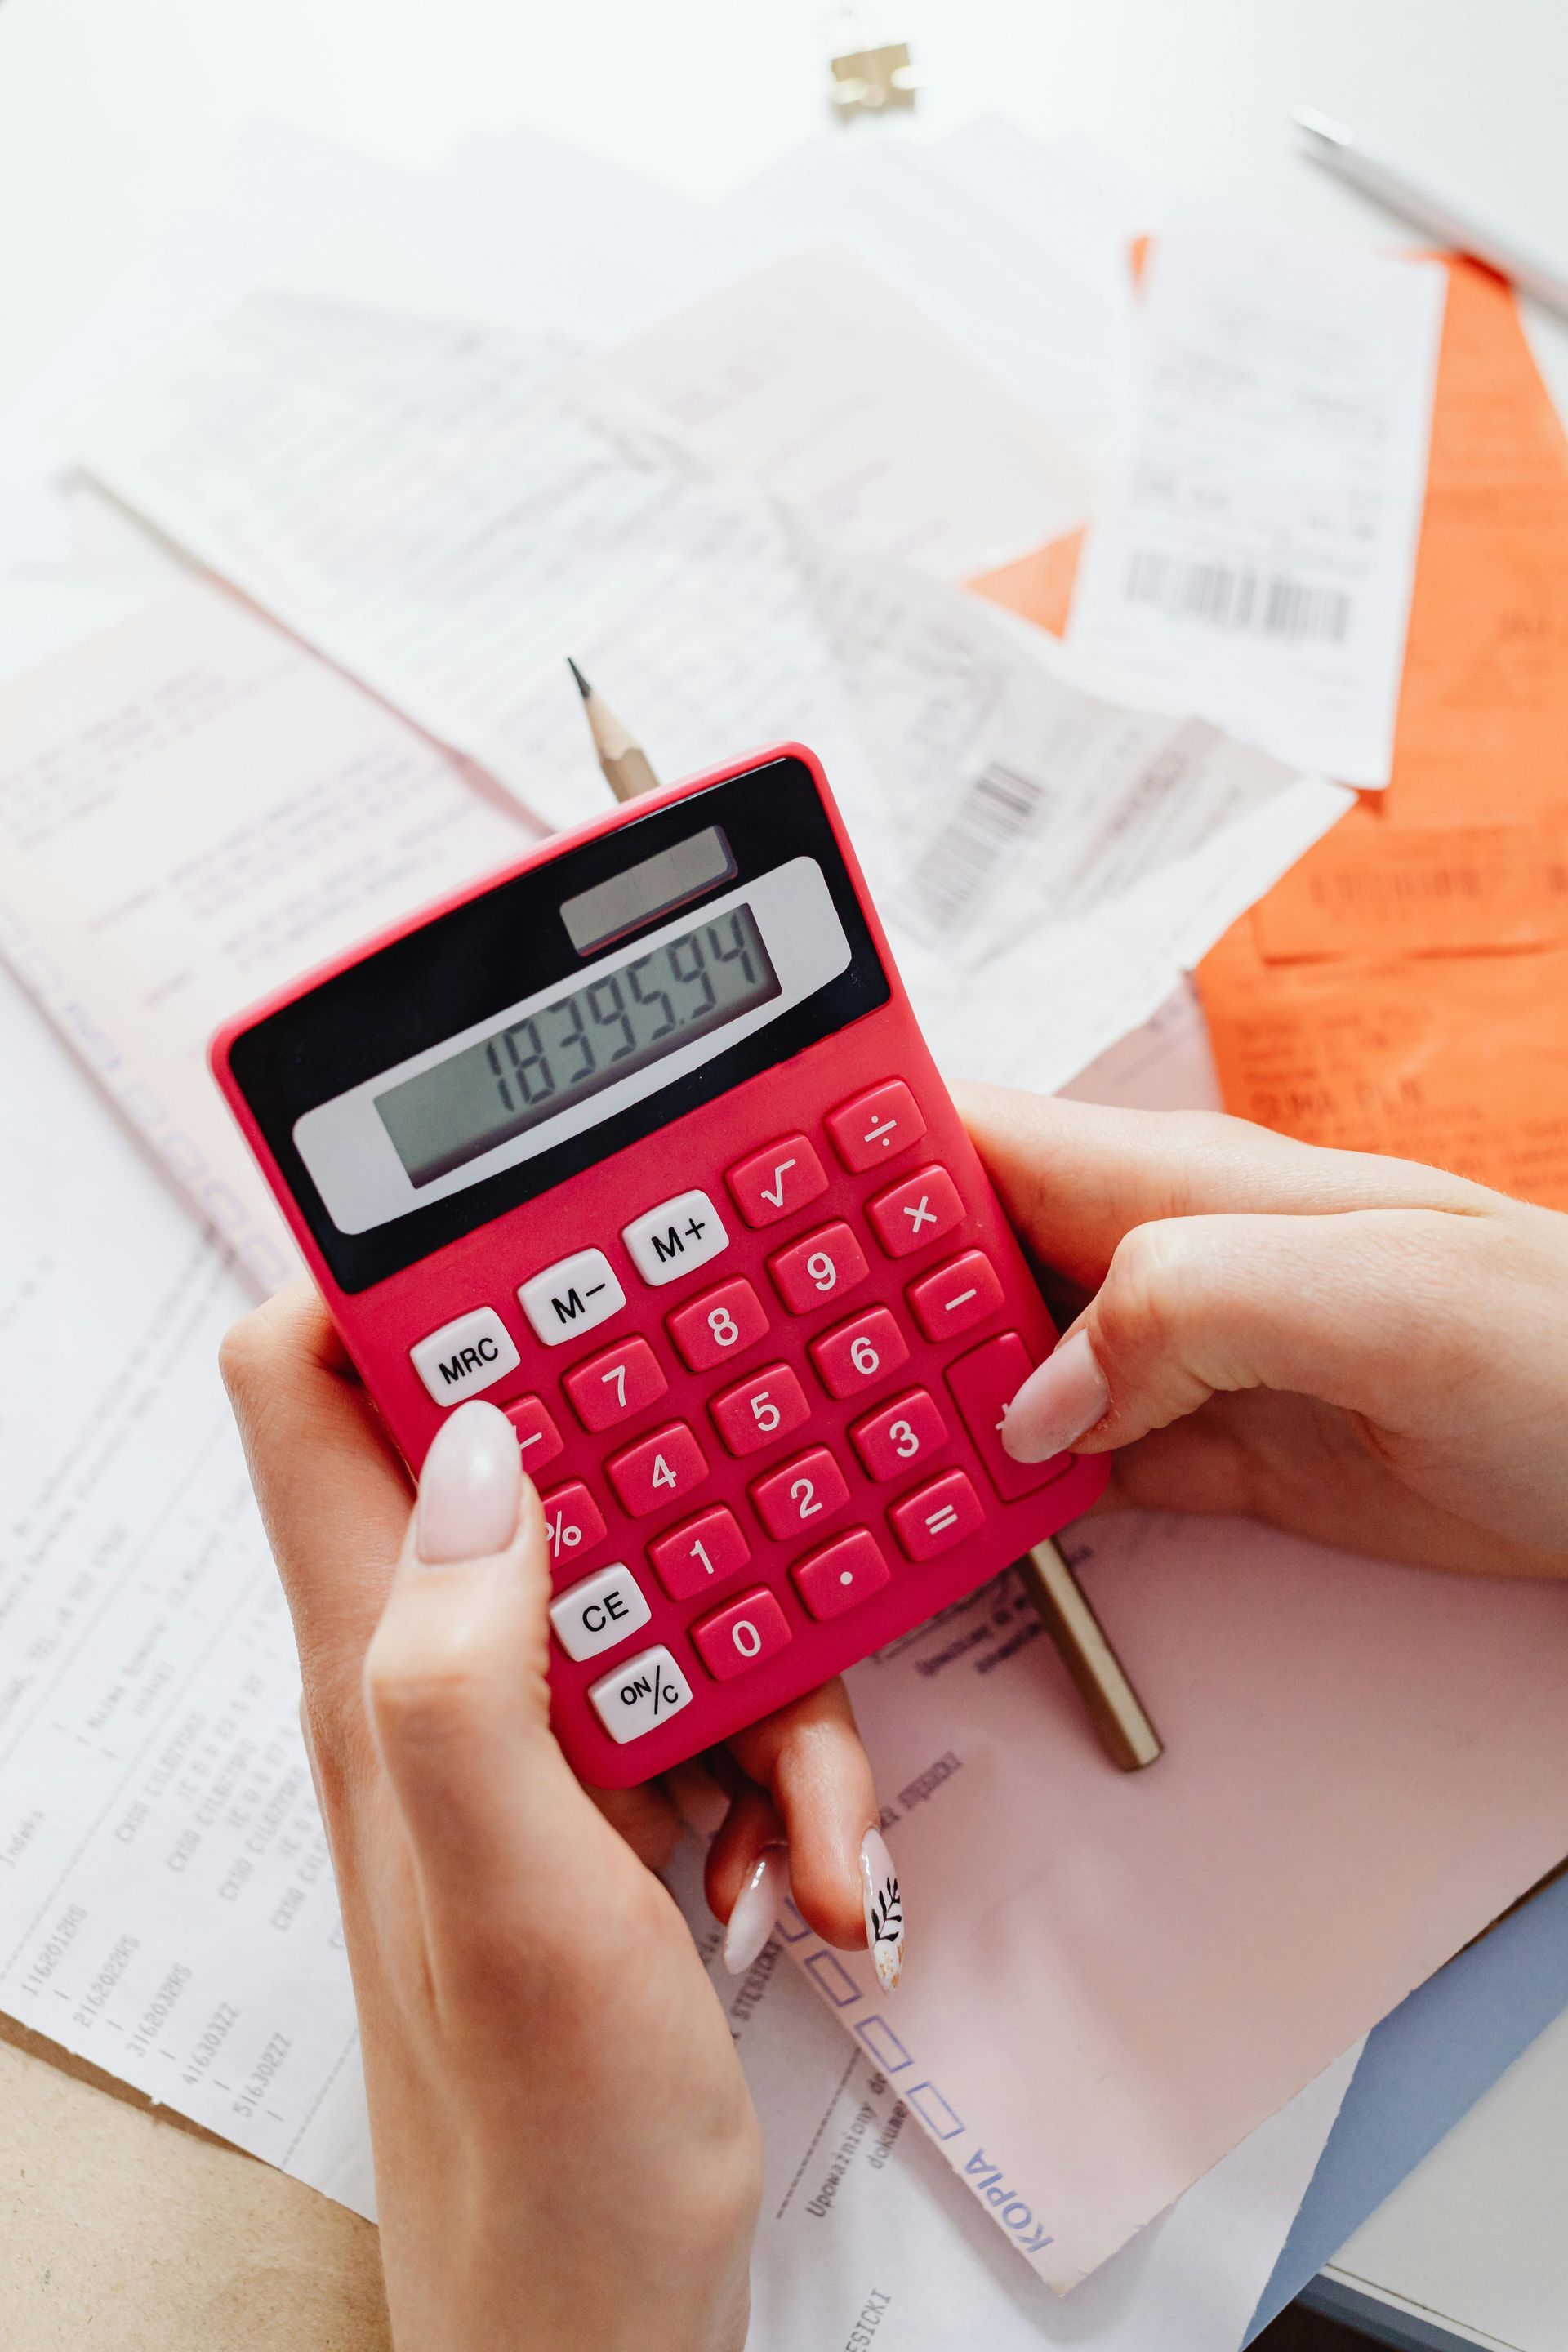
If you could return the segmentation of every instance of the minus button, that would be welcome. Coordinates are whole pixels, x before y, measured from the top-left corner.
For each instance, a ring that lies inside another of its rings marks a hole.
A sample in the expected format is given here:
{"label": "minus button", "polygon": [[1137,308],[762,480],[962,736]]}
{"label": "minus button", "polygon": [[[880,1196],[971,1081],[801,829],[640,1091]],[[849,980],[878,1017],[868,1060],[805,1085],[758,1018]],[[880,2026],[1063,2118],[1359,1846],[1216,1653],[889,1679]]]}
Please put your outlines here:
{"label": "minus button", "polygon": [[972,1248],[930,1271],[908,1287],[907,1297],[917,1322],[927,1339],[942,1340],[976,1326],[996,1313],[1005,1302],[1002,1284],[994,1265],[983,1251]]}

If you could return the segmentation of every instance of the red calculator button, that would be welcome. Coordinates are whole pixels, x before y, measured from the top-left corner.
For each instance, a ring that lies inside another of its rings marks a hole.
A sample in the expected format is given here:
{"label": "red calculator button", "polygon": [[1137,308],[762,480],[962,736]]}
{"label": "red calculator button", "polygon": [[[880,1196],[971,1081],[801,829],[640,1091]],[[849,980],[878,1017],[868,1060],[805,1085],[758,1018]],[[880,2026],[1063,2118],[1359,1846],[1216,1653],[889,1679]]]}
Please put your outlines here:
{"label": "red calculator button", "polygon": [[732,1455],[742,1456],[763,1449],[802,1426],[810,1419],[810,1406],[795,1371],[781,1361],[751,1375],[710,1401],[709,1412],[727,1449]]}
{"label": "red calculator button", "polygon": [[792,1313],[804,1314],[826,1304],[835,1304],[867,1277],[869,1265],[849,1225],[839,1221],[818,1229],[768,1259],[769,1271],[784,1303]]}
{"label": "red calculator button", "polygon": [[530,1394],[514,1400],[503,1409],[517,1431],[523,1466],[531,1476],[561,1454],[564,1445],[552,1415],[537,1395]]}
{"label": "red calculator button", "polygon": [[1016,1499],[1066,1472],[1073,1457],[1066,1452],[1035,1464],[1016,1462],[1004,1451],[999,1430],[1005,1409],[1034,1366],[1019,1334],[1010,1330],[989,1340],[948,1367],[946,1378],[966,1428],[994,1484],[1004,1499]]}
{"label": "red calculator button", "polygon": [[753,1503],[767,1531],[778,1539],[814,1532],[817,1525],[841,1509],[848,1500],[848,1487],[841,1469],[826,1447],[808,1450],[755,1483],[751,1489]]}
{"label": "red calculator button", "polygon": [[808,1350],[822,1382],[833,1398],[843,1399],[878,1382],[908,1362],[909,1348],[895,1318],[886,1307],[872,1307],[811,1341]]}
{"label": "red calculator button", "polygon": [[684,1363],[693,1371],[708,1371],[745,1351],[769,1329],[769,1318],[753,1286],[744,1278],[735,1278],[696,1298],[667,1318],[667,1328]]}
{"label": "red calculator button", "polygon": [[944,1474],[890,1507],[889,1515],[901,1546],[912,1560],[922,1561],[941,1554],[976,1532],[984,1524],[985,1513],[971,1481],[963,1471],[954,1469]]}
{"label": "red calculator button", "polygon": [[596,1433],[645,1408],[667,1392],[668,1383],[647,1340],[635,1336],[566,1372],[562,1383],[580,1421],[588,1431]]}
{"label": "red calculator button", "polygon": [[939,1240],[954,1230],[963,1220],[965,1207],[946,1169],[933,1163],[873,1197],[866,1205],[866,1213],[886,1255],[893,1258],[905,1256]]}
{"label": "red calculator button", "polygon": [[606,1534],[606,1524],[592,1495],[582,1482],[571,1482],[542,1496],[552,1569],[574,1569]]}
{"label": "red calculator button", "polygon": [[690,1627],[691,1637],[709,1672],[717,1679],[727,1680],[739,1675],[786,1646],[794,1636],[776,1596],[761,1586]]}
{"label": "red calculator button", "polygon": [[790,1571],[807,1614],[820,1622],[851,1610],[889,1581],[890,1572],[879,1545],[867,1529],[856,1529],[803,1559]]}
{"label": "red calculator button", "polygon": [[728,1170],[724,1180],[746,1223],[759,1229],[799,1211],[826,1190],[827,1179],[816,1152],[805,1136],[792,1133]]}
{"label": "red calculator button", "polygon": [[904,1475],[912,1465],[923,1463],[947,1443],[948,1433],[941,1411],[928,1391],[915,1388],[858,1422],[850,1430],[851,1440],[865,1469],[872,1478],[881,1482]]}
{"label": "red calculator button", "polygon": [[956,1335],[992,1316],[1003,1303],[1002,1285],[989,1259],[979,1250],[970,1250],[951,1260],[909,1286],[906,1296],[924,1335],[935,1342]]}
{"label": "red calculator button", "polygon": [[745,1565],[751,1556],[750,1545],[733,1513],[722,1507],[714,1507],[649,1543],[647,1550],[662,1586],[670,1599],[684,1600],[718,1586]]}
{"label": "red calculator button", "polygon": [[702,1483],[710,1474],[707,1460],[689,1424],[676,1421],[607,1459],[604,1468],[624,1508],[631,1517],[644,1516],[664,1509]]}
{"label": "red calculator button", "polygon": [[884,1083],[828,1113],[826,1123],[838,1156],[849,1171],[857,1174],[887,1162],[910,1146],[926,1132],[926,1123],[908,1087],[901,1080]]}

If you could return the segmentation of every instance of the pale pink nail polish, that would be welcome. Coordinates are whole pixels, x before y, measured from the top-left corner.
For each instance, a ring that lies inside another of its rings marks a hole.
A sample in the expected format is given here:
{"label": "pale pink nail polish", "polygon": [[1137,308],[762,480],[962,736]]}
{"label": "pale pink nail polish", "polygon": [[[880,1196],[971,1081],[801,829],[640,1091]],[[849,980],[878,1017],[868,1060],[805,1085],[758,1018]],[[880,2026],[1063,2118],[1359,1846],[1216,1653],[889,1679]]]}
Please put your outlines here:
{"label": "pale pink nail polish", "polygon": [[731,1975],[742,1974],[758,1958],[773,1934],[780,1906],[789,1890],[787,1848],[776,1843],[764,1848],[736,1901],[728,1924],[723,1947],[723,1963]]}
{"label": "pale pink nail polish", "polygon": [[521,1490],[521,1460],[515,1430],[498,1408],[479,1399],[459,1405],[437,1433],[421,1472],[417,1507],[416,1553],[426,1566],[447,1565],[500,1552],[509,1545],[517,1526]]}
{"label": "pale pink nail polish", "polygon": [[868,1946],[881,1989],[889,1992],[897,1986],[901,1973],[905,1938],[904,1915],[900,1885],[888,1847],[879,1829],[874,1827],[866,1832],[859,1855],[864,1917]]}
{"label": "pale pink nail polish", "polygon": [[1062,1452],[1103,1417],[1110,1402],[1109,1386],[1090,1348],[1087,1331],[1081,1329],[1068,1338],[1028,1376],[1006,1409],[1001,1429],[1004,1449],[1017,1462],[1040,1462]]}

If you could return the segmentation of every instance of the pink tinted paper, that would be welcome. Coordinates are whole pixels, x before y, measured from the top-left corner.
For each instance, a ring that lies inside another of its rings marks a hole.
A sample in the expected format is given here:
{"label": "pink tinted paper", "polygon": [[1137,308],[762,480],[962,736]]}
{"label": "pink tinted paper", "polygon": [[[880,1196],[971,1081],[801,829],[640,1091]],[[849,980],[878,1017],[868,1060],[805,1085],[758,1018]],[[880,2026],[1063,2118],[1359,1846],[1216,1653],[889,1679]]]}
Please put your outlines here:
{"label": "pink tinted paper", "polygon": [[849,1677],[904,1891],[909,1941],[901,1986],[883,1996],[863,1956],[831,1953],[792,1915],[784,1923],[794,1956],[1008,2235],[1054,2288],[1064,2291],[1107,2258],[1568,1852],[1568,1587],[1446,1578],[1337,1555],[1245,1522],[1133,1517],[1081,1523],[1068,1548],[1168,1744],[1150,1771],[1125,1777],[1105,1761],[1054,1653],[1010,1578],[992,1586]]}

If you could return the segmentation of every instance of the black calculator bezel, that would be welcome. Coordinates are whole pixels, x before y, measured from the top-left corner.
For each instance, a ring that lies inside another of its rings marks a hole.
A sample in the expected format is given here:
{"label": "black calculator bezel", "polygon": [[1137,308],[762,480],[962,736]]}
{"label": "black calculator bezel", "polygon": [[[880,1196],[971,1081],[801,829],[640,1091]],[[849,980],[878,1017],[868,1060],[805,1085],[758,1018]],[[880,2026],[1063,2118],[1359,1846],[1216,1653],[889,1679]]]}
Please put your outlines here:
{"label": "black calculator bezel", "polygon": [[[804,761],[784,756],[652,809],[517,875],[375,950],[238,1034],[229,1046],[228,1066],[331,1272],[342,1292],[358,1295],[888,1003],[892,988],[816,782]],[[592,962],[574,950],[560,914],[562,903],[710,823],[723,828],[737,867],[689,902],[694,913],[709,899],[803,854],[817,860],[852,952],[847,969],[804,1002],[649,1097],[532,1159],[359,1235],[335,1227],[291,1138],[303,1113],[555,982],[574,979]]]}

